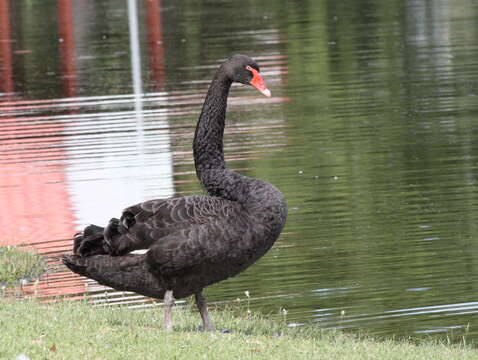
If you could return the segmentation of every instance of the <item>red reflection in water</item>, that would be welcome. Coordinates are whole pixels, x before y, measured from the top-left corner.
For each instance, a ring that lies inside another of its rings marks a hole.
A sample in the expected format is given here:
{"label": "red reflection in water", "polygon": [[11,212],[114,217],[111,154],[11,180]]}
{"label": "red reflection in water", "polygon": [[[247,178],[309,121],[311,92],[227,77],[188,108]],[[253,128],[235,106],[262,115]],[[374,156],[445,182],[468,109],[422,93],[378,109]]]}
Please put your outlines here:
{"label": "red reflection in water", "polygon": [[64,93],[65,97],[72,97],[76,96],[76,76],[77,78],[76,67],[75,45],[73,33],[74,29],[72,6],[72,0],[58,0],[57,4],[59,21],[58,22],[58,27],[60,46],[61,69]]}
{"label": "red reflection in water", "polygon": [[[27,243],[37,243],[70,237],[74,230],[73,223],[74,219],[70,209],[69,195],[65,188],[65,176],[63,172],[63,166],[59,164],[53,164],[47,167],[39,166],[35,168],[25,165],[22,161],[22,156],[18,156],[19,163],[0,163],[0,195],[1,199],[0,210],[0,227],[2,231],[0,238],[0,245],[17,245]],[[15,152],[22,149],[21,143],[11,144],[9,150]],[[55,145],[51,141],[48,145]]]}
{"label": "red reflection in water", "polygon": [[[37,244],[53,240],[70,238],[74,230],[74,218],[67,188],[65,166],[61,161],[51,161],[55,158],[65,158],[61,136],[45,136],[44,122],[27,124],[24,118],[18,120],[13,117],[1,117],[2,134],[7,136],[0,149],[4,155],[0,161],[0,227],[2,231],[0,235],[0,245]],[[63,41],[61,47],[62,69],[65,96],[72,96],[75,92],[75,57],[71,0],[58,0],[59,33]],[[0,24],[2,33],[10,39],[8,0],[0,0]],[[10,42],[2,41],[2,51],[0,55],[3,64],[10,64],[10,68],[3,66],[11,80],[11,55]],[[30,138],[41,137],[41,144],[28,139],[24,140],[26,127]],[[55,127],[55,132],[61,133],[64,125],[49,123]],[[10,101],[7,108],[14,109],[20,102]],[[9,87],[14,88],[12,83]]]}
{"label": "red reflection in water", "polygon": [[[7,98],[0,105],[3,110],[0,116],[1,135],[0,185],[0,245],[13,245],[28,244],[40,253],[63,252],[71,248],[71,240],[57,241],[52,245],[52,240],[71,238],[74,231],[74,218],[69,194],[67,190],[67,182],[64,163],[60,159],[66,158],[61,137],[56,135],[62,133],[64,124],[51,122],[47,125],[55,127],[55,135],[45,137],[45,121],[36,121],[35,117],[21,118],[5,115],[6,111],[15,109],[23,105],[24,101]],[[58,5],[61,66],[64,93],[67,98],[76,95],[76,75],[71,0],[59,0]],[[0,91],[13,92],[11,36],[10,30],[8,0],[0,0],[0,56],[1,66]],[[25,287],[25,293],[34,293],[40,296],[75,294],[84,291],[85,283],[76,275],[61,273],[46,276],[38,285]],[[37,110],[33,104],[30,110]]]}
{"label": "red reflection in water", "polygon": [[148,32],[149,67],[151,74],[152,91],[157,91],[164,90],[165,73],[164,62],[164,51],[161,20],[160,9],[160,0],[145,0],[145,7],[146,21]]}
{"label": "red reflection in water", "polygon": [[9,0],[0,0],[0,92],[7,93],[13,93],[14,89],[13,85],[12,72],[12,52],[11,43],[12,43],[10,30],[9,13]]}

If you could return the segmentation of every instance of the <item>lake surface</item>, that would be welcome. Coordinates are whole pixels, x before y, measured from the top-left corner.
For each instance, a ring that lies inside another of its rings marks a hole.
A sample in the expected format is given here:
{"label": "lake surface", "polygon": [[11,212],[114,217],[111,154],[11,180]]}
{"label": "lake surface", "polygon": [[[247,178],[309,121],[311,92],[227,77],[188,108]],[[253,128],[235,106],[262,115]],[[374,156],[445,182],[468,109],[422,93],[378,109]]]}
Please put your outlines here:
{"label": "lake surface", "polygon": [[469,0],[389,1],[368,0],[328,1],[204,1],[200,2],[161,0],[129,1],[14,1],[0,0],[0,244],[26,244],[47,256],[54,271],[46,275],[39,284],[24,289],[46,299],[62,295],[77,297],[89,296],[101,304],[128,303],[132,306],[154,306],[151,300],[106,289],[64,270],[55,257],[71,250],[71,235],[89,223],[103,224],[124,207],[147,199],[202,192],[194,172],[191,142],[205,92],[217,66],[232,53],[247,53],[255,58],[273,95],[269,100],[250,88],[234,86],[229,102],[225,146],[229,166],[245,174],[270,181],[283,191],[289,203],[289,218],[283,234],[265,258],[239,276],[206,289],[206,297],[213,303],[233,302],[250,291],[250,307],[279,317],[285,308],[287,323],[312,323],[324,328],[342,328],[384,336],[467,338],[467,342],[478,340],[478,167],[478,2]]}

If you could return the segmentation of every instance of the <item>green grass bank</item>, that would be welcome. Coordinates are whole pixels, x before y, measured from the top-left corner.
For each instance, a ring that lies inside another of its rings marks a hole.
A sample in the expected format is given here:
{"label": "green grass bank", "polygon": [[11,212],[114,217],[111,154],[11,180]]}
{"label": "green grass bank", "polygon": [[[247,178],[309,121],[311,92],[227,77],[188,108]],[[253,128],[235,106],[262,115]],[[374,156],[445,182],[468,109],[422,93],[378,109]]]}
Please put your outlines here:
{"label": "green grass bank", "polygon": [[186,359],[190,360],[197,359],[342,359],[352,360],[359,359],[401,360],[412,359],[420,360],[429,359],[451,360],[456,359],[478,359],[478,351],[469,347],[427,342],[419,344],[403,341],[378,341],[368,338],[360,338],[338,332],[326,332],[314,327],[288,328],[279,321],[271,321],[256,315],[233,316],[233,311],[223,310],[211,311],[212,316],[218,328],[228,328],[232,333],[204,333],[197,330],[200,320],[196,311],[186,306],[175,308],[174,317],[176,326],[174,332],[169,333],[162,330],[162,309],[143,311],[119,308],[94,307],[84,302],[64,302],[48,304],[41,304],[34,301],[9,301],[0,298],[0,326],[2,333],[0,340],[0,359],[41,359]]}
{"label": "green grass bank", "polygon": [[41,255],[13,246],[2,246],[0,249],[0,284],[11,285],[23,279],[29,279],[39,277],[46,269],[45,261]]}

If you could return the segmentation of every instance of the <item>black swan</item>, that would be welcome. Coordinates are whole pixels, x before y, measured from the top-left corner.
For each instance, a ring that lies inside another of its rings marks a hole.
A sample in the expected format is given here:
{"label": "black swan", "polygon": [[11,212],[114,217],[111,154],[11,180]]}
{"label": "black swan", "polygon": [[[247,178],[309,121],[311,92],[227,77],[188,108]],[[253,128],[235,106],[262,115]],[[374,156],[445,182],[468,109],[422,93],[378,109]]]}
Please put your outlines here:
{"label": "black swan", "polygon": [[[183,298],[194,294],[203,323],[203,330],[211,331],[216,330],[208,315],[206,301],[201,292],[205,287],[235,275],[246,269],[269,250],[281,232],[287,218],[287,207],[284,197],[276,187],[262,180],[247,177],[227,168],[224,161],[223,140],[228,93],[233,81],[251,85],[267,96],[271,95],[259,73],[259,67],[253,59],[243,55],[234,55],[220,66],[209,88],[196,129],[193,145],[194,158],[197,175],[208,194],[151,200],[126,208],[119,219],[112,218],[106,228],[90,225],[74,237],[74,255],[63,256],[63,263],[72,271],[119,290],[131,291],[155,298],[164,298],[165,308],[164,327],[168,330],[172,330],[172,307],[175,298]],[[127,254],[136,249],[149,249],[145,254]]]}

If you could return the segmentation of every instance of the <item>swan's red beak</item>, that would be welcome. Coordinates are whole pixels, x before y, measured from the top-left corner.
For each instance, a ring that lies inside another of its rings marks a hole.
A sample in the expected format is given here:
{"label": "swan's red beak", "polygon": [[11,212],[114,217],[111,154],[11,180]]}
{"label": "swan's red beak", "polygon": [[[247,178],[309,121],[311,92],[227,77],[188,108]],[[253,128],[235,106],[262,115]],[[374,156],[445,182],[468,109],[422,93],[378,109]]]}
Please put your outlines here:
{"label": "swan's red beak", "polygon": [[257,70],[247,65],[246,69],[252,72],[253,76],[252,80],[251,78],[250,84],[263,94],[268,97],[271,97],[271,93],[269,89],[266,86],[264,81],[262,77]]}

